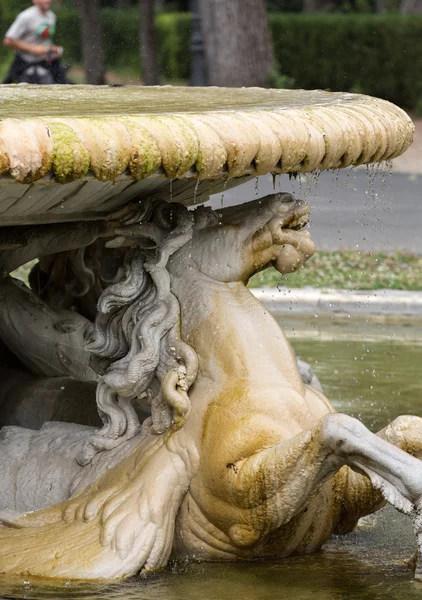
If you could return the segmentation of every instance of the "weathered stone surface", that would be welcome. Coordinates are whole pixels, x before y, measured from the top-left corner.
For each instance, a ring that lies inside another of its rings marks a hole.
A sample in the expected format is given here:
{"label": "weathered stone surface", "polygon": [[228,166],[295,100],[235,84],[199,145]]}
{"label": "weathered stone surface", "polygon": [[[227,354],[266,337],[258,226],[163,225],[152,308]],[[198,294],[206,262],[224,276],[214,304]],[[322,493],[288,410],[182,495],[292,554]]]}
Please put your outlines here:
{"label": "weathered stone surface", "polygon": [[189,205],[207,200],[212,182],[217,192],[228,179],[231,186],[238,183],[237,178],[273,173],[305,172],[320,169],[335,169],[355,165],[389,160],[405,151],[413,139],[413,125],[406,113],[389,102],[357,94],[294,90],[195,88],[96,87],[82,86],[45,86],[41,89],[19,86],[3,86],[0,102],[0,224],[25,224],[94,218],[120,206],[136,196],[170,196],[168,179],[172,180],[173,200]]}
{"label": "weathered stone surface", "polygon": [[[116,579],[164,567],[170,557],[222,560],[280,557],[317,550],[332,532],[350,532],[359,518],[387,502],[414,518],[414,529],[422,546],[422,418],[402,417],[375,436],[356,420],[336,413],[317,386],[307,367],[299,363],[278,325],[245,286],[250,276],[272,264],[282,275],[298,269],[315,251],[308,229],[309,206],[285,193],[215,212],[202,206],[191,212],[185,207],[207,198],[211,186],[235,185],[245,176],[341,167],[390,159],[411,143],[413,127],[407,115],[391,104],[362,96],[299,91],[166,88],[19,87],[4,87],[0,99],[0,225],[22,225],[0,228],[0,424],[0,574],[72,579]],[[9,272],[36,257],[39,261],[30,272],[29,287],[15,281]]]}

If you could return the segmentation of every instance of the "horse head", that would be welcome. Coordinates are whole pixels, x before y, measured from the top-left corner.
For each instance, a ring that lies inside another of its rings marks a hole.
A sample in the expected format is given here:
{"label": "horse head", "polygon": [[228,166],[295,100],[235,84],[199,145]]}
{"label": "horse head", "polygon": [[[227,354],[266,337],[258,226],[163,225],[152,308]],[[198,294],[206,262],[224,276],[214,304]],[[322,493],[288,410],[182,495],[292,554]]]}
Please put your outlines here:
{"label": "horse head", "polygon": [[280,273],[285,274],[296,270],[315,252],[315,247],[308,231],[303,229],[309,221],[310,211],[309,204],[301,200],[297,200],[287,193],[277,193],[242,205],[218,210],[200,207],[193,212],[194,225],[191,240],[174,254],[171,260],[172,267],[185,272],[192,271],[224,283],[239,281],[246,283],[252,275],[270,266],[274,266]]}

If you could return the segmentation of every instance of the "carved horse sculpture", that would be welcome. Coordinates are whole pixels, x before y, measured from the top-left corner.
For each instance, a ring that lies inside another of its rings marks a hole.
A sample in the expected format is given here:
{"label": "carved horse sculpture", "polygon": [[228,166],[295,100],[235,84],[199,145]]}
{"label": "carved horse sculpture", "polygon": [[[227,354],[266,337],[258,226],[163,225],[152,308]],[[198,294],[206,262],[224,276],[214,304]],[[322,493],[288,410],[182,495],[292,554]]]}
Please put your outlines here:
{"label": "carved horse sculpture", "polygon": [[[317,550],[333,532],[351,532],[360,517],[379,509],[386,501],[413,518],[420,548],[422,531],[422,419],[402,416],[376,435],[355,419],[335,412],[323,394],[302,383],[292,349],[273,318],[245,287],[250,276],[271,264],[283,274],[298,269],[315,250],[305,226],[310,214],[306,204],[282,193],[252,203],[215,212],[202,208],[192,212],[177,206],[149,205],[140,223],[126,223],[108,245],[125,248],[121,268],[99,299],[97,319],[81,329],[91,361],[84,366],[96,372],[98,408],[104,426],[99,430],[73,424],[49,423],[38,431],[5,426],[0,438],[0,466],[3,480],[0,495],[0,572],[61,578],[114,579],[164,567],[171,554],[176,557],[227,560],[285,556]],[[72,352],[60,362],[49,350],[51,363],[58,364],[61,377],[71,373]],[[5,344],[17,348],[15,329],[5,323],[1,332]],[[135,405],[150,406],[151,415],[140,427]],[[50,324],[55,336],[71,335]],[[5,276],[3,285],[11,291],[15,283]],[[28,365],[25,348],[19,347],[21,361]]]}

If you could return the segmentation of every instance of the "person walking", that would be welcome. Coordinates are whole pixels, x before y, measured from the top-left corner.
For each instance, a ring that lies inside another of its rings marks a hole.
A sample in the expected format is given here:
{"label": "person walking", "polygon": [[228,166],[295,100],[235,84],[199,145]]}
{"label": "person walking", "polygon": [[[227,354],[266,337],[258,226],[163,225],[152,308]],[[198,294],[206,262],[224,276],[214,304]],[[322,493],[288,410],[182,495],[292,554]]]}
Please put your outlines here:
{"label": "person walking", "polygon": [[3,83],[27,82],[32,83],[71,83],[66,77],[60,59],[63,49],[53,44],[56,22],[56,16],[51,9],[52,0],[32,0],[33,6],[20,13],[6,33],[3,42],[5,47],[15,50],[16,56]]}

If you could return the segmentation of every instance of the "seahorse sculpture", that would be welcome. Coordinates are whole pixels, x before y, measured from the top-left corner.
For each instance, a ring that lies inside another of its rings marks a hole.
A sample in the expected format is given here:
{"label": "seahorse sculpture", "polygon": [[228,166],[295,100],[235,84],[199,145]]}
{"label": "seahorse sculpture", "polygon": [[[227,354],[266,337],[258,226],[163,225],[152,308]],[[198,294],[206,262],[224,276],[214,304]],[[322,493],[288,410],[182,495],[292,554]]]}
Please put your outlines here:
{"label": "seahorse sculpture", "polygon": [[[95,322],[90,322],[81,307],[89,287],[81,287],[72,313],[69,289],[50,270],[54,301],[67,307],[47,306],[4,274],[0,297],[13,308],[12,298],[26,295],[19,310],[27,309],[21,330],[14,328],[15,316],[0,307],[2,340],[34,377],[65,378],[71,391],[78,371],[93,395],[94,386],[102,429],[71,423],[46,423],[39,430],[8,426],[0,432],[0,467],[2,474],[0,497],[0,573],[72,579],[116,579],[165,567],[170,556],[208,560],[243,560],[308,553],[321,547],[332,532],[351,532],[360,517],[373,512],[387,502],[413,518],[419,549],[422,543],[422,419],[402,416],[375,435],[354,418],[336,413],[322,392],[302,383],[293,351],[277,323],[245,286],[250,276],[272,264],[282,274],[297,270],[315,251],[308,230],[309,206],[287,194],[275,194],[261,200],[218,211],[202,208],[191,211],[177,205],[148,202],[136,216],[119,225],[104,224],[72,242],[74,250],[99,242],[118,258],[113,281],[99,285],[102,261],[110,266],[105,248],[91,282],[100,294]],[[52,344],[44,348],[35,342],[46,325]],[[15,264],[20,250],[10,250],[0,264]],[[53,373],[44,373],[46,362]],[[422,573],[418,563],[416,577]]]}

